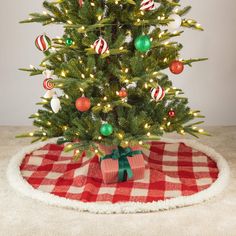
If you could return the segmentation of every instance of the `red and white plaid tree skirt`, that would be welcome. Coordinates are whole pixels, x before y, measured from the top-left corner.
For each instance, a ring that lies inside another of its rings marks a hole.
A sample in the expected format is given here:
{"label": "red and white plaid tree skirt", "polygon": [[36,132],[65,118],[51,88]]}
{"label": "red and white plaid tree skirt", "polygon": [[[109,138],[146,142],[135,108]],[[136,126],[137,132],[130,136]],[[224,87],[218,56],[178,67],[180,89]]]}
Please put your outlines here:
{"label": "red and white plaid tree skirt", "polygon": [[206,189],[216,181],[219,172],[216,164],[212,159],[202,152],[194,149],[182,143],[151,142],[150,150],[143,150],[146,164],[145,177],[143,180],[131,181],[107,185],[103,183],[98,156],[96,156],[90,160],[85,157],[76,163],[72,159],[72,153],[63,153],[63,145],[48,144],[26,155],[20,167],[21,174],[28,183],[35,189],[65,198],[86,202],[108,202],[112,203],[125,202],[140,202],[145,203],[179,197],[192,195]]}
{"label": "red and white plaid tree skirt", "polygon": [[63,146],[55,145],[56,139],[52,139],[45,142],[33,144],[24,148],[11,158],[7,171],[8,180],[11,186],[26,196],[43,202],[51,205],[95,213],[103,213],[107,214],[120,213],[152,212],[197,204],[207,200],[221,193],[228,184],[229,176],[229,168],[227,163],[221,155],[211,148],[201,144],[193,140],[182,140],[164,139],[158,142],[152,142],[149,149],[143,149],[146,165],[145,178],[141,180],[105,185],[102,180],[102,176],[98,159],[96,156],[90,160],[85,157],[79,162],[72,162],[72,153],[63,153]]}

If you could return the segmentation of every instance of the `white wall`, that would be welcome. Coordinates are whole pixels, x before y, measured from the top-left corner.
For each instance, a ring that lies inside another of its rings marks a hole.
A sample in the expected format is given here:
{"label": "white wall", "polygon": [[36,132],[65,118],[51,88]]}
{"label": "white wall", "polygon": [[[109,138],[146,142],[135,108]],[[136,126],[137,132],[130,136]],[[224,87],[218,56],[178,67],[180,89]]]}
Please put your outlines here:
{"label": "white wall", "polygon": [[[191,4],[193,8],[188,16],[199,20],[206,30],[202,33],[191,30],[186,30],[185,34],[180,40],[185,46],[182,54],[183,58],[194,57],[209,57],[210,61],[194,64],[193,68],[187,68],[181,76],[172,76],[175,85],[183,89],[189,98],[191,107],[199,109],[206,115],[206,123],[212,125],[236,125],[236,97],[235,93],[236,85],[236,78],[235,74],[236,66],[236,62],[235,58],[236,50],[235,40],[236,34],[236,16],[235,12],[236,8],[236,0],[227,0],[223,1],[217,0],[202,0],[192,1],[182,0],[183,4]],[[26,118],[38,108],[34,105],[44,93],[42,86],[42,78],[33,77],[29,78],[26,73],[18,71],[17,68],[22,67],[26,67],[30,64],[37,65],[42,58],[42,54],[35,48],[34,43],[35,37],[40,33],[45,32],[52,36],[57,36],[60,32],[60,28],[56,27],[43,28],[39,24],[21,25],[17,22],[27,17],[30,12],[36,11],[41,11],[41,5],[42,1],[24,0],[19,1],[5,1],[1,2],[0,15],[0,27],[1,31],[0,44],[0,68],[1,73],[0,96],[0,125],[27,125],[32,123]]]}

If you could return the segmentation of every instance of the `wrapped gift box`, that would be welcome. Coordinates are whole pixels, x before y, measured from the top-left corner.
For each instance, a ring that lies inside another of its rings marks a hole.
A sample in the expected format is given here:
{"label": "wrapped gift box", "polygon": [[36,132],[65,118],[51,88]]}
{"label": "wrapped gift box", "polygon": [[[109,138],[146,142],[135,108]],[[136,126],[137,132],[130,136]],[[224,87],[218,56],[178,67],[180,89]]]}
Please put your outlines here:
{"label": "wrapped gift box", "polygon": [[145,165],[143,155],[139,146],[137,146],[130,148],[125,148],[113,146],[101,146],[101,150],[107,155],[101,158],[101,169],[104,183],[106,184],[127,181],[132,180],[136,180],[144,178]]}

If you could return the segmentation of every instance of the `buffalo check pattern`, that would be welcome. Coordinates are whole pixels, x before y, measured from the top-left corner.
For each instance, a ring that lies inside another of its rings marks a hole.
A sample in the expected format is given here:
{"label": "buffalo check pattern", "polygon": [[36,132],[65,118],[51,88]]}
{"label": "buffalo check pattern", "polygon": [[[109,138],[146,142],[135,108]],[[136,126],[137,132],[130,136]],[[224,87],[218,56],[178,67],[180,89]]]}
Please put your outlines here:
{"label": "buffalo check pattern", "polygon": [[20,167],[21,173],[24,178],[32,187],[41,191],[56,195],[64,198],[76,200],[84,202],[108,202],[112,203],[125,202],[142,202],[144,203],[191,195],[201,191],[209,187],[217,178],[219,172],[216,163],[205,154],[188,146],[183,143],[169,143],[160,141],[150,142],[150,149],[143,149],[143,152],[146,166],[144,179],[107,185],[103,183],[98,156],[89,159],[85,156],[76,162],[72,160],[73,153],[67,153],[63,152],[64,145],[48,144],[37,150],[30,153],[26,154]]}

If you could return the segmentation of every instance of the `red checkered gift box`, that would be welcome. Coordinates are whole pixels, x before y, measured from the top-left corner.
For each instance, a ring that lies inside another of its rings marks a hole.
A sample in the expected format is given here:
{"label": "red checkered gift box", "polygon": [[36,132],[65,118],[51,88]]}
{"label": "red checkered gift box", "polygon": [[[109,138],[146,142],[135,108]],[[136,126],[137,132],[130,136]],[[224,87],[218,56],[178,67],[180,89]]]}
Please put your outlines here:
{"label": "red checkered gift box", "polygon": [[130,148],[129,147],[125,148],[113,146],[100,146],[101,150],[107,154],[101,158],[101,168],[102,172],[103,180],[105,184],[120,182],[129,180],[138,180],[144,178],[145,165],[143,156],[142,154],[141,147],[137,146]]}
{"label": "red checkered gift box", "polygon": [[76,162],[72,160],[73,153],[63,153],[64,145],[48,144],[26,155],[20,167],[22,175],[29,184],[35,189],[65,198],[72,199],[84,202],[109,202],[113,203],[122,202],[150,202],[191,195],[206,189],[215,182],[218,176],[218,169],[216,163],[209,157],[205,154],[188,146],[183,143],[171,143],[160,141],[150,143],[150,149],[142,149],[145,162],[145,174],[143,179],[139,180],[116,183],[107,185],[103,183],[102,175],[98,155],[91,159],[89,159],[85,156]]}

